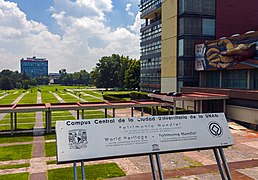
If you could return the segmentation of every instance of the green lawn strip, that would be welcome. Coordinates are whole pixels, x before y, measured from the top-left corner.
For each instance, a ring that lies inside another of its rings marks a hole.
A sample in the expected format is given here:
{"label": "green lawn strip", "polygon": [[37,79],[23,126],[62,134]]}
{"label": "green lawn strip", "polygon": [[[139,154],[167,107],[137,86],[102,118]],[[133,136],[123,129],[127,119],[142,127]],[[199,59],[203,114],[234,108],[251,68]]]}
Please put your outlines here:
{"label": "green lawn strip", "polygon": [[[100,91],[88,90],[84,90],[86,91],[82,91],[86,94],[89,94],[99,98],[102,98],[102,92]],[[104,93],[104,92],[103,91],[103,93]]]}
{"label": "green lawn strip", "polygon": [[104,102],[104,100],[103,100],[89,96],[82,95],[82,99],[83,99],[89,102]]}
{"label": "green lawn strip", "polygon": [[46,157],[49,157],[56,156],[56,143],[55,142],[51,142],[49,143],[45,143],[45,153]]}
{"label": "green lawn strip", "polygon": [[0,175],[0,180],[28,180],[29,178],[29,173],[18,173],[16,174],[12,174]]}
{"label": "green lawn strip", "polygon": [[[63,120],[74,120],[77,119],[73,116],[72,115],[69,111],[52,111],[51,118],[52,116],[52,121]],[[45,122],[45,113],[43,113],[43,122]]]}
{"label": "green lawn strip", "polygon": [[[12,90],[8,91],[9,93],[9,95],[1,99],[0,100],[0,104],[12,104],[13,102],[14,101],[21,95],[23,91],[21,90]],[[16,92],[18,93],[15,93]]]}
{"label": "green lawn strip", "polygon": [[61,97],[64,101],[68,103],[71,102],[80,102],[80,100],[70,95],[65,92],[63,93],[57,92],[57,95]]}
{"label": "green lawn strip", "polygon": [[31,123],[33,124],[18,124],[17,126],[17,130],[29,130],[34,129],[35,123]]}
{"label": "green lawn strip", "polygon": [[0,147],[0,152],[1,156],[0,157],[0,161],[18,160],[23,159],[30,159],[32,156],[32,144],[27,144],[29,145],[18,145],[6,146]]}
{"label": "green lawn strip", "polygon": [[34,89],[30,89],[27,91],[28,93],[24,95],[22,99],[17,103],[19,104],[36,104],[37,100],[37,93],[38,93],[37,89],[33,88]]}
{"label": "green lawn strip", "polygon": [[59,101],[53,94],[48,91],[50,90],[45,90],[45,89],[41,91],[42,103],[59,103]]}
{"label": "green lawn strip", "polygon": [[7,143],[25,142],[32,142],[33,140],[33,134],[31,133],[26,134],[22,133],[24,134],[15,134],[11,136],[12,135],[1,135],[0,140],[0,144]]}
{"label": "green lawn strip", "polygon": [[25,164],[20,164],[8,165],[0,166],[0,170],[7,169],[11,169],[20,168],[29,167],[30,165],[30,163],[23,163]]}
{"label": "green lawn strip", "polygon": [[[36,112],[31,112],[27,113],[17,113],[17,122],[19,125],[19,121],[21,123],[31,122],[35,122],[36,118]],[[0,119],[0,124],[6,124],[10,123],[10,114],[8,113],[1,121]]]}
{"label": "green lawn strip", "polygon": [[9,130],[10,132],[10,125],[0,125],[0,131],[5,131]]}
{"label": "green lawn strip", "polygon": [[46,161],[47,166],[48,165],[53,164],[57,164],[57,161],[56,160],[52,160],[50,161]]}
{"label": "green lawn strip", "polygon": [[45,134],[44,136],[45,140],[51,140],[56,139],[56,134],[54,133],[50,133],[52,134]]}
{"label": "green lawn strip", "polygon": [[[121,170],[117,164],[113,163],[108,163],[106,164],[86,165],[85,168],[85,175],[86,179],[93,180],[107,178],[118,177],[125,176],[125,173]],[[48,180],[65,179],[73,179],[73,169],[72,167],[70,168],[64,168],[58,169],[48,170]],[[81,179],[81,167],[77,167],[77,173],[78,179]]]}

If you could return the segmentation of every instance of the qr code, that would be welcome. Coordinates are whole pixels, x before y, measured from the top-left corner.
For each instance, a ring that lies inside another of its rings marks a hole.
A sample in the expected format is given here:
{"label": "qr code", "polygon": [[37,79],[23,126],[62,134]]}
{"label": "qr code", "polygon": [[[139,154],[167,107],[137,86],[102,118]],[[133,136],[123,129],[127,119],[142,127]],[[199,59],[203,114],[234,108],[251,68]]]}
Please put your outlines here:
{"label": "qr code", "polygon": [[78,149],[87,148],[88,141],[87,140],[87,133],[85,129],[77,129],[73,130],[70,130],[69,133],[69,138],[68,136],[69,141],[69,145],[70,149]]}

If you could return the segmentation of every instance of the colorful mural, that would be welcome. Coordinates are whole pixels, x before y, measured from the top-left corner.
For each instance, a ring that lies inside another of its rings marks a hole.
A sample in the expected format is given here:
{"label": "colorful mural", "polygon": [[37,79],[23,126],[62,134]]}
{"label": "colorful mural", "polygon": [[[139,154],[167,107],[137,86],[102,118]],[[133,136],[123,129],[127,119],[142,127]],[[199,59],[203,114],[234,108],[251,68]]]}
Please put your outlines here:
{"label": "colorful mural", "polygon": [[204,44],[200,44],[196,45],[195,50],[196,59],[195,66],[196,70],[205,70],[228,69],[249,69],[258,68],[258,31],[256,32],[251,32],[241,35],[237,35],[226,38],[221,38],[217,40],[205,42]]}

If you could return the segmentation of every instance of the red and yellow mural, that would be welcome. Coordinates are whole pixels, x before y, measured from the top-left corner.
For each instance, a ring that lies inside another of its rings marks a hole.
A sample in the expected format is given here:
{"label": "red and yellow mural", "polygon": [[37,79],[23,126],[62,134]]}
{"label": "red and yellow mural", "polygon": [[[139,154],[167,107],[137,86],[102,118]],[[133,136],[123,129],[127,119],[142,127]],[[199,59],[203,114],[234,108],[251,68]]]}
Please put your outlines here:
{"label": "red and yellow mural", "polygon": [[251,32],[241,35],[237,35],[226,38],[221,38],[217,40],[205,42],[204,44],[200,44],[196,45],[195,49],[196,61],[195,65],[196,70],[205,70],[228,69],[249,69],[258,68],[258,31],[256,32]]}

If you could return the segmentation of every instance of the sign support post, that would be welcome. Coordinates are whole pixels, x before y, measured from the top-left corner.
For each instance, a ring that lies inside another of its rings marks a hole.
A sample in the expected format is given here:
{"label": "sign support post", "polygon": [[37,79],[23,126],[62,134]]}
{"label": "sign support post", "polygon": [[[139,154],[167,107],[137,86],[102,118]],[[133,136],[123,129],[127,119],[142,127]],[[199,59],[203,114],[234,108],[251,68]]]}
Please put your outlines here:
{"label": "sign support post", "polygon": [[158,169],[160,180],[164,180],[164,176],[163,175],[161,162],[160,157],[158,152],[156,155],[156,158]]}
{"label": "sign support post", "polygon": [[76,161],[74,161],[74,168],[73,166],[74,170],[74,180],[77,180],[77,174]]}
{"label": "sign support post", "polygon": [[84,165],[84,161],[81,161],[81,170],[82,176],[82,180],[85,180],[85,174]]}
{"label": "sign support post", "polygon": [[154,180],[157,180],[156,168],[155,167],[154,161],[153,154],[151,154],[149,155],[152,172],[152,175]]}
{"label": "sign support post", "polygon": [[230,172],[226,159],[224,152],[222,147],[219,147],[219,152],[223,163],[224,169],[226,173],[228,179],[231,180],[232,180],[232,176],[231,176]]}

